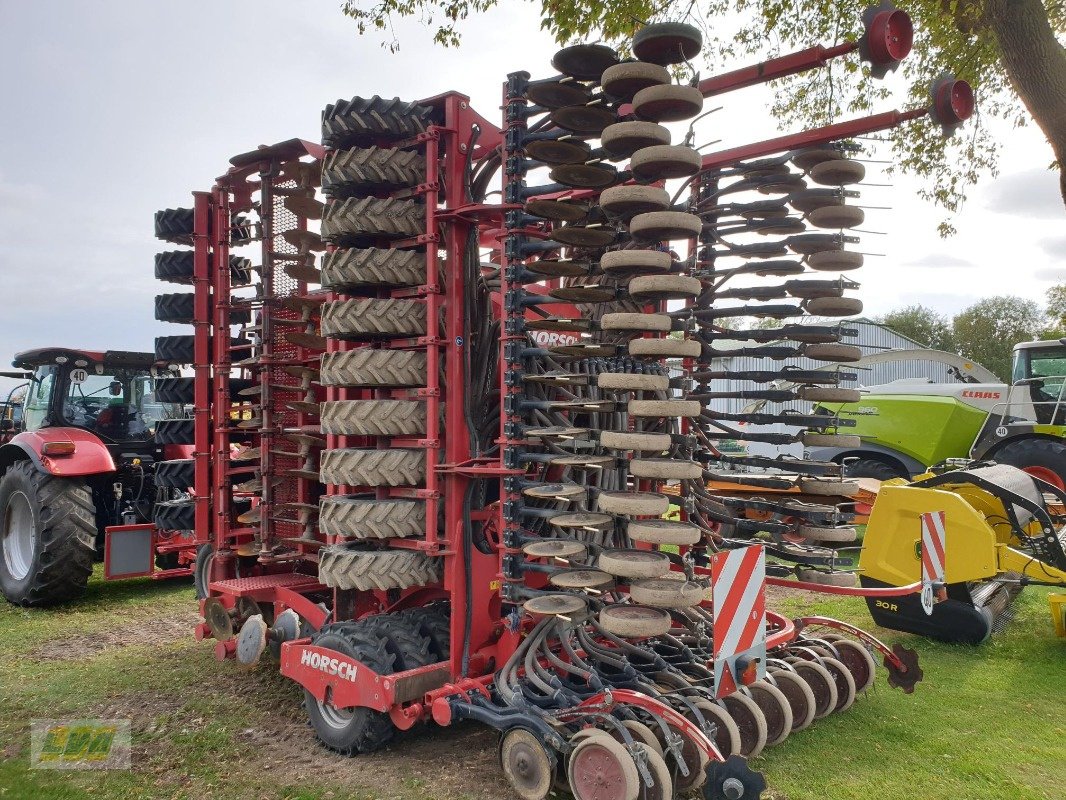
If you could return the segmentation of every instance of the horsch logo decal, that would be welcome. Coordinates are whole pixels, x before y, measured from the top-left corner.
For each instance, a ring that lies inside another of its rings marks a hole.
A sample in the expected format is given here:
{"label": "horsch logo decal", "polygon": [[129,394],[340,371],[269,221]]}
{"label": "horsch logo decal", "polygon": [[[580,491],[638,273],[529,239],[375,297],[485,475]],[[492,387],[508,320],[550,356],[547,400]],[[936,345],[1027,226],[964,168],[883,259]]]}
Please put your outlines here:
{"label": "horsch logo decal", "polygon": [[347,661],[333,657],[325,656],[320,653],[305,649],[301,653],[300,664],[306,666],[317,669],[329,675],[336,676],[355,683],[357,672],[357,665]]}
{"label": "horsch logo decal", "polygon": [[964,390],[961,395],[964,397],[979,399],[1001,399],[1001,392],[997,391]]}
{"label": "horsch logo decal", "polygon": [[558,346],[573,345],[578,343],[579,339],[574,335],[556,332],[541,331],[533,332],[533,340],[539,346]]}

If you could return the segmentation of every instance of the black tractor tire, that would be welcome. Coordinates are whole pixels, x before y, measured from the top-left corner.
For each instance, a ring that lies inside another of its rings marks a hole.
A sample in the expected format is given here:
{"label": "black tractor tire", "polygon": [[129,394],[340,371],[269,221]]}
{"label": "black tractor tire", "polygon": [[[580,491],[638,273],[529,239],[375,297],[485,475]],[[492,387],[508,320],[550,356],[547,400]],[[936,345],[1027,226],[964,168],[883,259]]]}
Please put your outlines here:
{"label": "black tractor tire", "polygon": [[186,491],[193,487],[195,475],[195,463],[193,459],[180,459],[156,462],[155,471],[155,485],[159,488],[171,488]]}
{"label": "black tractor tire", "polygon": [[991,453],[988,458],[998,463],[1013,466],[1023,470],[1033,467],[1053,473],[1059,478],[1062,486],[1066,486],[1066,443],[1040,438],[1026,438],[1009,442]]}
{"label": "black tractor tire", "polygon": [[195,501],[191,499],[184,499],[160,502],[155,504],[153,514],[153,524],[161,530],[170,531],[183,531],[195,529]]}
{"label": "black tractor tire", "polygon": [[175,244],[191,245],[193,241],[194,223],[194,210],[189,208],[178,208],[176,209],[164,209],[156,212],[154,221],[155,225],[155,236],[162,240]]}
{"label": "black tractor tire", "polygon": [[[182,324],[192,324],[194,320],[194,293],[169,293],[155,296],[155,319],[159,321]],[[247,309],[232,309],[229,315],[230,324],[249,324],[251,319],[251,312]]]}
{"label": "black tractor tire", "polygon": [[328,147],[339,148],[362,144],[371,144],[383,140],[397,140],[411,138],[423,133],[431,122],[432,108],[403,102],[396,98],[391,99],[374,96],[370,98],[355,97],[350,100],[341,100],[326,106],[322,113],[322,142]]}
{"label": "black tractor tire", "polygon": [[[312,727],[321,743],[331,750],[349,756],[373,751],[381,748],[391,740],[396,731],[388,714],[363,707],[340,711],[334,708],[328,701],[321,702],[305,689],[305,707]],[[312,637],[312,645],[333,650],[381,675],[388,675],[397,671],[397,656],[389,651],[389,641],[377,625],[369,625],[365,622],[346,622],[325,626]]]}
{"label": "black tractor tire", "polygon": [[412,608],[397,612],[393,616],[401,618],[415,626],[421,635],[429,640],[429,649],[436,662],[448,661],[450,654],[450,607],[443,603],[437,603],[428,606]]}
{"label": "black tractor tire", "polygon": [[[180,284],[191,284],[194,274],[194,252],[190,250],[168,251],[156,254],[155,259],[155,278],[162,281]],[[251,263],[248,259],[237,256],[230,256],[230,275],[231,285],[238,286],[244,286],[249,284],[251,280]]]}
{"label": "black tractor tire", "polygon": [[198,600],[204,600],[208,595],[209,573],[211,561],[214,555],[214,546],[205,542],[198,547],[193,569],[193,574],[195,593]]}
{"label": "black tractor tire", "polygon": [[165,403],[192,404],[194,400],[194,393],[195,379],[191,377],[171,377],[158,379],[155,385],[155,394],[157,402]]}
{"label": "black tractor tire", "polygon": [[[8,601],[24,606],[39,606],[73,599],[84,593],[92,571],[96,550],[95,508],[89,488],[81,480],[58,478],[41,472],[29,461],[19,461],[9,467],[0,482],[0,536],[3,544],[0,555],[0,590]],[[22,531],[20,524],[31,526],[15,539],[16,531]]]}
{"label": "black tractor tire", "polygon": [[157,424],[154,435],[155,444],[194,444],[194,419],[173,419],[171,420],[160,420]]}
{"label": "black tractor tire", "polygon": [[872,478],[883,481],[901,477],[905,478],[909,477],[903,469],[875,459],[859,459],[846,465],[844,472],[845,476],[851,478]]}

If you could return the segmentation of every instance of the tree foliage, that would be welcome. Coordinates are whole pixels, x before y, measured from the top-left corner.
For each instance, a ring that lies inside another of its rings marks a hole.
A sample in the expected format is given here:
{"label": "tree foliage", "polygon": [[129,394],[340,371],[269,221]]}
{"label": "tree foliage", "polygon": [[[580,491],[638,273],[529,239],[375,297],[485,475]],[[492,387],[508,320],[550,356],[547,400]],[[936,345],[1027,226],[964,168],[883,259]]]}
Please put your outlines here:
{"label": "tree foliage", "polygon": [[1010,296],[994,296],[979,301],[955,316],[952,327],[959,354],[978,362],[1005,381],[1009,378],[1011,370],[1011,352],[1016,343],[1036,339],[1043,328],[1044,316],[1036,301]]}
{"label": "tree foliage", "polygon": [[875,321],[912,340],[933,349],[949,352],[955,351],[955,342],[952,327],[952,321],[946,316],[932,309],[919,304],[915,304],[891,312],[875,319]]}
{"label": "tree foliage", "polygon": [[[885,133],[901,170],[925,178],[923,194],[954,214],[959,208],[966,190],[981,175],[996,172],[1000,143],[989,133],[988,119],[999,118],[1021,127],[1034,115],[1060,161],[1066,159],[1066,52],[1055,36],[1066,33],[1066,1],[1056,0],[899,0],[899,5],[913,17],[915,28],[914,50],[901,67],[907,105],[928,107],[930,83],[947,70],[979,87],[979,111],[958,136],[945,140],[934,124],[907,125]],[[701,28],[705,38],[703,70],[756,61],[820,43],[830,44],[862,35],[862,12],[871,0],[539,0],[541,24],[560,43],[599,39],[622,46],[645,21],[684,20]],[[825,125],[840,118],[888,107],[897,81],[877,82],[854,56],[830,62],[829,67],[774,82],[773,115],[788,127]],[[360,33],[378,31],[391,50],[400,46],[391,27],[394,18],[415,17],[434,31],[434,40],[446,46],[459,45],[463,20],[497,5],[500,0],[344,0],[343,12],[356,20]],[[943,234],[953,230],[947,221],[940,226]],[[1018,69],[1019,62],[1034,69]]]}

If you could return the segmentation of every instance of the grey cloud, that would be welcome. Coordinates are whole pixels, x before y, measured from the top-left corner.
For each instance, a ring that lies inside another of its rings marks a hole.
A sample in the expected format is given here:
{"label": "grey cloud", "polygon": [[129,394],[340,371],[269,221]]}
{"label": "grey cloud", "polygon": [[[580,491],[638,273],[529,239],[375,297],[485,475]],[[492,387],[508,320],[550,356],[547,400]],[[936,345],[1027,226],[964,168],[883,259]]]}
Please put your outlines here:
{"label": "grey cloud", "polygon": [[975,266],[972,261],[948,254],[938,253],[930,253],[919,258],[906,262],[904,266],[915,266],[935,268],[950,268],[971,267]]}
{"label": "grey cloud", "polygon": [[1051,219],[1062,220],[1066,214],[1059,188],[1058,174],[1054,171],[1041,168],[1032,168],[1016,173],[1002,176],[993,183],[986,192],[986,207],[996,213],[1032,219]]}

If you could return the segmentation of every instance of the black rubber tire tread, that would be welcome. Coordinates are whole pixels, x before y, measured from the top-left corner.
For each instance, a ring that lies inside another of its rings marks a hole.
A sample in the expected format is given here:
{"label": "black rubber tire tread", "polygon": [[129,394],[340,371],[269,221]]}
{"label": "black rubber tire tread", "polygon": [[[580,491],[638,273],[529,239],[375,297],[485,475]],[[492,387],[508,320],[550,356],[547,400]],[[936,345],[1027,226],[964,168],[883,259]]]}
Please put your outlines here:
{"label": "black rubber tire tread", "polygon": [[354,340],[423,336],[426,331],[426,304],[420,301],[400,299],[359,298],[326,302],[322,307],[321,332],[323,336]]}
{"label": "black rubber tire tread", "polygon": [[344,589],[355,589],[359,591],[401,589],[438,583],[441,578],[441,561],[415,550],[384,549],[376,550],[356,549],[348,545],[334,545],[321,550],[319,554],[319,580],[329,587]]}
{"label": "black rubber tire tread", "polygon": [[201,601],[208,596],[208,589],[210,564],[214,554],[214,546],[209,543],[204,543],[198,547],[193,568],[193,579],[196,598]]}
{"label": "black rubber tire tread", "polygon": [[330,196],[364,188],[395,188],[416,186],[424,181],[426,170],[425,158],[416,151],[376,147],[335,150],[325,157],[322,168],[322,191]]}
{"label": "black rubber tire tread", "polygon": [[361,348],[345,352],[325,353],[322,357],[320,378],[323,386],[373,387],[415,387],[426,385],[427,356],[425,352],[381,350]]}
{"label": "black rubber tire tread", "polygon": [[154,435],[155,444],[194,444],[194,421],[190,419],[172,419],[170,420],[162,420],[157,423]]}
{"label": "black rubber tire tread", "polygon": [[[155,278],[162,281],[180,284],[191,284],[194,273],[194,251],[190,250],[160,252],[155,257]],[[230,281],[233,286],[245,286],[251,282],[251,263],[249,259],[231,255],[229,259],[230,265]]]}
{"label": "black rubber tire tread", "polygon": [[353,486],[418,486],[426,480],[426,459],[424,450],[410,449],[333,449],[322,452],[320,464],[320,478],[322,483],[329,484]]}
{"label": "black rubber tire tread", "polygon": [[424,502],[415,500],[393,499],[376,500],[340,495],[320,498],[319,528],[323,533],[355,539],[384,539],[424,535],[426,527],[426,507]]}
{"label": "black rubber tire tread", "polygon": [[451,633],[450,608],[446,603],[436,603],[427,606],[407,609],[397,612],[393,615],[406,619],[410,623],[417,626],[420,633],[430,640],[430,651],[434,656],[437,663],[447,661],[450,656]]}
{"label": "black rubber tire tread", "polygon": [[154,481],[157,488],[172,488],[186,491],[194,486],[195,468],[195,463],[193,459],[178,459],[157,462],[155,466]]}
{"label": "black rubber tire tread", "polygon": [[426,405],[418,401],[396,400],[327,401],[321,404],[321,428],[323,433],[342,435],[387,436],[420,435],[426,432]]}
{"label": "black rubber tire tread", "polygon": [[431,121],[432,108],[403,102],[396,98],[389,99],[374,96],[370,98],[355,97],[350,100],[340,100],[326,106],[322,113],[322,143],[328,147],[339,148],[380,140],[396,140],[414,137],[426,130]]}
{"label": "black rubber tire tread", "polygon": [[35,550],[29,571],[25,577],[16,581],[8,572],[2,556],[0,556],[0,590],[9,602],[24,606],[39,606],[73,599],[83,594],[92,571],[96,550],[96,513],[90,491],[81,480],[58,478],[41,472],[27,459],[10,465],[0,481],[0,520],[6,515],[8,496],[17,489],[27,495],[35,518]]}
{"label": "black rubber tire tread", "polygon": [[844,476],[851,478],[867,477],[883,481],[903,477],[909,477],[902,468],[895,467],[882,461],[871,459],[859,459],[844,466]]}
{"label": "black rubber tire tread", "polygon": [[[363,707],[354,709],[351,721],[344,731],[338,731],[323,720],[315,697],[305,689],[305,710],[320,742],[329,749],[347,756],[371,752],[385,746],[397,732],[388,714]],[[337,623],[325,626],[312,636],[312,644],[337,651],[379,674],[387,675],[396,672],[396,657],[388,651],[387,641],[375,627],[361,621]]]}
{"label": "black rubber tire tread", "polygon": [[[192,364],[194,360],[194,349],[195,343],[193,335],[178,335],[170,336],[156,337],[154,349],[156,360],[174,364]],[[247,340],[234,337],[231,341],[231,346],[246,344]],[[235,360],[244,356],[238,353],[234,355]]]}
{"label": "black rubber tire tread", "polygon": [[1020,469],[1031,466],[1043,467],[1055,473],[1066,483],[1066,445],[1048,439],[1026,438],[1009,442],[993,452],[990,457],[996,462],[1016,467]]}
{"label": "black rubber tire tread", "polygon": [[[155,319],[159,321],[183,324],[192,324],[194,317],[194,293],[169,293],[155,296]],[[230,324],[248,324],[251,319],[251,312],[247,309],[231,309],[230,314]]]}
{"label": "black rubber tire tread", "polygon": [[195,530],[195,501],[191,499],[182,499],[156,503],[153,510],[153,522],[156,527],[165,531]]}
{"label": "black rubber tire tread", "polygon": [[166,403],[189,404],[194,402],[195,381],[194,377],[168,377],[155,380],[155,395],[157,402]]}
{"label": "black rubber tire tread", "polygon": [[398,613],[388,613],[367,617],[363,621],[366,625],[384,638],[387,643],[387,650],[396,657],[395,667],[397,671],[405,671],[435,663],[436,659],[432,651],[430,639],[423,635],[418,624]]}
{"label": "black rubber tire tread", "polygon": [[399,238],[415,237],[425,232],[425,206],[409,200],[372,198],[351,198],[333,202],[327,206],[322,218],[321,233],[323,240],[335,244],[342,244],[370,237]]}
{"label": "black rubber tire tread", "polygon": [[154,225],[156,238],[176,244],[192,244],[192,240],[194,224],[194,210],[189,208],[178,208],[174,209],[165,209],[155,212]]}
{"label": "black rubber tire tread", "polygon": [[342,289],[354,289],[369,286],[391,286],[404,287],[421,285],[426,282],[425,254],[410,250],[368,248],[351,248],[332,251],[322,258],[322,283],[325,288]]}

